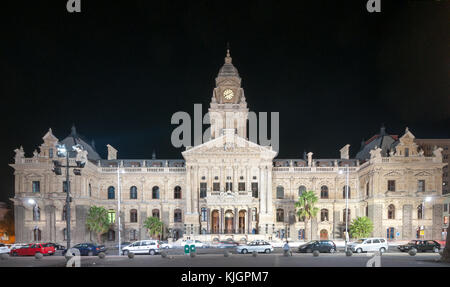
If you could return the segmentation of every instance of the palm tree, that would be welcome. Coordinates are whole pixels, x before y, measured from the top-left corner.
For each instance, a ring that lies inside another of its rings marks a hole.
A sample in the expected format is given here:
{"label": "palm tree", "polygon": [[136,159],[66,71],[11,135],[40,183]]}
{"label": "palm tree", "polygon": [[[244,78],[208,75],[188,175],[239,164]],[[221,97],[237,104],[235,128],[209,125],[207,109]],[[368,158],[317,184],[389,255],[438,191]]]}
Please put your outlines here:
{"label": "palm tree", "polygon": [[[316,217],[319,209],[318,208],[314,206],[318,201],[318,197],[315,195],[314,191],[304,191],[299,197],[297,202],[295,203],[295,207],[298,208],[297,213],[298,217],[301,218],[305,218],[305,228],[309,220],[311,220]],[[311,223],[311,236],[310,240],[312,240],[312,220]]]}
{"label": "palm tree", "polygon": [[154,238],[151,236],[155,235],[155,237],[158,237],[158,235],[162,234],[163,229],[164,225],[162,221],[157,217],[147,217],[145,221],[144,222],[144,226],[147,230],[150,236],[150,237]]}
{"label": "palm tree", "polygon": [[109,230],[111,223],[109,220],[108,216],[108,212],[104,207],[92,206],[91,206],[88,213],[86,220],[86,225],[89,230],[95,232],[97,236],[97,242],[101,244],[101,235],[105,233]]}
{"label": "palm tree", "polygon": [[352,237],[359,238],[369,237],[373,230],[373,224],[369,217],[364,216],[362,217],[358,217],[352,221],[349,228],[350,230],[350,234]]}

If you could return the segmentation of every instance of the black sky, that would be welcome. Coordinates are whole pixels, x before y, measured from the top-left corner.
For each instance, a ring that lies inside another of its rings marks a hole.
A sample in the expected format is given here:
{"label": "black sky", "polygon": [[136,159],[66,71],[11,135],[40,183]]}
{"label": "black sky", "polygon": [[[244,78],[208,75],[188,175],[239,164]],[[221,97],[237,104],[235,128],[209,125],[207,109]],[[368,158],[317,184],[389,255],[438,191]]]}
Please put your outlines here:
{"label": "black sky", "polygon": [[230,42],[233,62],[241,74],[249,109],[258,112],[280,112],[280,158],[301,158],[304,150],[314,152],[315,157],[326,158],[339,157],[339,148],[350,142],[353,156],[357,151],[362,138],[367,139],[379,131],[381,124],[385,124],[389,133],[402,134],[406,126],[419,138],[448,138],[450,118],[449,59],[450,35],[449,22],[450,8],[449,1],[382,1],[382,12],[369,14],[365,7],[366,1],[239,1],[82,1],[82,14],[70,14],[65,10],[66,1],[12,1],[1,10],[0,82],[2,138],[0,160],[0,202],[13,196],[13,169],[7,165],[13,161],[14,150],[22,144],[28,157],[42,142],[42,137],[50,126],[59,140],[69,134],[71,125],[75,124],[79,133],[95,141],[100,155],[106,156],[106,143],[118,148],[120,158],[150,158],[154,148],[158,158],[181,158],[181,150],[171,147],[170,138],[173,127],[169,120],[175,111],[184,111],[193,114],[193,103],[202,103],[205,113],[209,105],[215,78],[224,58],[226,43]]}

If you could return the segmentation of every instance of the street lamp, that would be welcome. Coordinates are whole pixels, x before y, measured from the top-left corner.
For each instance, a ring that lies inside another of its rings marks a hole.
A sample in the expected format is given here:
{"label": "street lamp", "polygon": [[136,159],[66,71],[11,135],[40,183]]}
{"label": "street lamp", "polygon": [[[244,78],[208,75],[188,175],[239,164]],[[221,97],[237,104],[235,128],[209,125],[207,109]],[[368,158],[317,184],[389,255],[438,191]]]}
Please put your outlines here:
{"label": "street lamp", "polygon": [[[349,179],[349,167],[347,163],[345,166],[346,177],[345,196],[345,202],[346,206],[345,213],[345,252],[347,251],[348,235],[348,197]],[[339,174],[343,174],[343,170],[339,170]]]}
{"label": "street lamp", "polygon": [[[56,146],[57,152],[58,157],[66,157],[66,179],[65,183],[66,191],[66,201],[65,205],[66,209],[65,213],[67,238],[67,250],[71,249],[70,248],[71,242],[71,236],[70,227],[71,217],[70,204],[71,200],[70,193],[70,187],[69,168],[83,168],[87,160],[87,151],[84,150],[82,146],[78,144],[71,147],[77,154],[76,159],[76,166],[69,166],[69,152],[64,143]],[[62,165],[58,160],[53,160],[54,165],[53,172],[57,175],[62,175],[61,169]],[[74,169],[73,171],[75,175],[81,175],[81,169]]]}

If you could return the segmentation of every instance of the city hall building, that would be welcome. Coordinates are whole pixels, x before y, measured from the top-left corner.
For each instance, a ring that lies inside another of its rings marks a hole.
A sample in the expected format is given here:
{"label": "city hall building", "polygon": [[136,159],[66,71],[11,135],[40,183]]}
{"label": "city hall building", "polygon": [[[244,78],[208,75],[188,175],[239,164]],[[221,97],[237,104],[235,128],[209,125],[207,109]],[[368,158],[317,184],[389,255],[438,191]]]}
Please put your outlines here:
{"label": "city hall building", "polygon": [[[16,149],[14,163],[9,165],[14,169],[15,183],[14,209],[16,242],[47,241],[62,243],[66,240],[65,175],[56,175],[52,170],[54,159],[64,164],[66,158],[58,158],[56,148],[57,144],[65,144],[67,148],[79,143],[87,152],[88,161],[79,176],[70,173],[71,209],[71,238],[74,243],[93,241],[97,237],[86,228],[86,216],[91,205],[102,206],[108,210],[112,228],[104,235],[106,241],[116,242],[120,215],[122,241],[129,241],[150,238],[142,223],[149,216],[159,217],[167,227],[165,236],[175,239],[186,237],[207,240],[232,238],[236,240],[262,238],[266,239],[287,238],[291,240],[308,239],[310,231],[314,239],[344,239],[346,213],[349,221],[359,216],[368,216],[374,223],[373,235],[393,239],[407,240],[419,237],[441,239],[443,225],[442,170],[444,166],[441,148],[434,148],[430,157],[426,156],[416,143],[414,134],[406,128],[404,135],[389,135],[383,127],[379,133],[363,143],[355,158],[349,158],[349,144],[341,148],[339,158],[326,159],[316,158],[310,151],[303,158],[277,159],[277,152],[269,146],[262,146],[248,140],[247,133],[248,109],[239,74],[228,51],[223,65],[219,71],[210,103],[211,139],[203,144],[187,148],[182,152],[179,160],[151,159],[117,159],[117,150],[108,144],[108,159],[101,159],[94,146],[80,137],[74,127],[69,136],[60,140],[49,130],[43,137],[43,141],[31,157],[26,157],[23,148]],[[297,216],[295,204],[301,192],[313,190],[319,199],[317,205],[319,211],[316,217],[306,222]],[[348,214],[346,210],[346,175],[348,169]],[[120,193],[121,210],[118,215],[118,197]],[[71,157],[71,165],[75,165],[75,158]]]}

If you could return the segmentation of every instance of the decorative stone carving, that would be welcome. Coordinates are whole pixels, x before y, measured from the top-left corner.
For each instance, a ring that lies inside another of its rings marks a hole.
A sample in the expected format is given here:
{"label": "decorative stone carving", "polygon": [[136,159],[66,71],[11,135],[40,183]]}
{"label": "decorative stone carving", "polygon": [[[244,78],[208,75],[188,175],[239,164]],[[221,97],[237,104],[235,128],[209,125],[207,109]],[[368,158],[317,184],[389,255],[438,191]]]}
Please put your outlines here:
{"label": "decorative stone carving", "polygon": [[15,163],[20,163],[21,161],[21,159],[25,158],[25,154],[24,150],[22,146],[19,147],[21,148],[14,150],[15,154]]}

